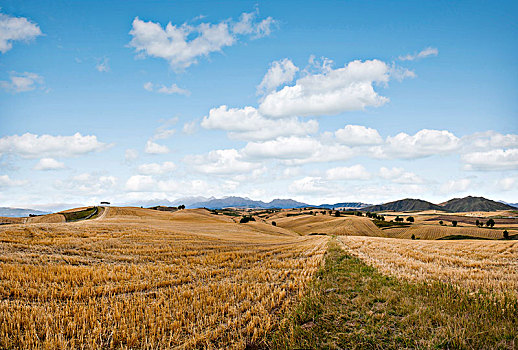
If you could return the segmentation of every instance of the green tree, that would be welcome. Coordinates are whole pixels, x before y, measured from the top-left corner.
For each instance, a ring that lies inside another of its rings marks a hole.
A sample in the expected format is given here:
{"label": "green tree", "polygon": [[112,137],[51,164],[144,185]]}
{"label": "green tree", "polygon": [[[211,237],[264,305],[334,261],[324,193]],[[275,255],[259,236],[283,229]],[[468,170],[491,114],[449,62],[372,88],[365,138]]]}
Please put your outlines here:
{"label": "green tree", "polygon": [[414,221],[414,217],[410,216],[408,217],[407,217],[406,221],[409,222],[413,223]]}
{"label": "green tree", "polygon": [[476,223],[477,228],[480,224],[480,222],[477,218]]}
{"label": "green tree", "polygon": [[493,228],[495,224],[495,222],[491,217],[486,223],[487,226]]}
{"label": "green tree", "polygon": [[415,234],[412,234],[411,239],[414,240],[415,240]]}
{"label": "green tree", "polygon": [[507,230],[504,230],[503,235],[504,239],[509,239],[509,234]]}
{"label": "green tree", "polygon": [[455,227],[457,226],[457,221],[453,220],[452,222],[452,226]]}
{"label": "green tree", "polygon": [[278,226],[277,225],[275,221],[272,221],[272,225],[274,226]]}
{"label": "green tree", "polygon": [[438,224],[443,225],[443,221],[442,220],[438,222],[440,223]]}

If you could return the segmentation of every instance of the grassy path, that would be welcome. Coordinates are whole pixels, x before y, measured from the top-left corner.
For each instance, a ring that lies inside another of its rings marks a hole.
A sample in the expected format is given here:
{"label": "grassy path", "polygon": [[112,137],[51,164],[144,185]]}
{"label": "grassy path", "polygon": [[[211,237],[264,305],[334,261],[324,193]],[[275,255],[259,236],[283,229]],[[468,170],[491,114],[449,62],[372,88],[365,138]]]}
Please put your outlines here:
{"label": "grassy path", "polygon": [[265,348],[284,349],[388,349],[415,348],[476,349],[518,349],[518,302],[515,298],[498,299],[486,294],[469,294],[455,287],[441,283],[412,283],[384,276],[358,259],[350,256],[343,251],[335,240],[331,240],[325,264],[317,274],[305,297],[282,323],[281,329],[271,335]]}

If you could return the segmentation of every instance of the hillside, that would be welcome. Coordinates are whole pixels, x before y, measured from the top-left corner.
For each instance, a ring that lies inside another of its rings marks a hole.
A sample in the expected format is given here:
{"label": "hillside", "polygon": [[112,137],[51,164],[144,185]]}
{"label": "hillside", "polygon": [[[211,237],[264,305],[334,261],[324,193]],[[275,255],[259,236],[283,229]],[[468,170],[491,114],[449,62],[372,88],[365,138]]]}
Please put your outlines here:
{"label": "hillside", "polygon": [[476,197],[468,196],[463,198],[455,198],[441,204],[443,210],[454,212],[482,211],[514,210],[517,209],[506,204],[487,199],[483,197]]}
{"label": "hillside", "polygon": [[380,211],[412,211],[435,210],[444,210],[446,209],[433,203],[418,199],[404,199],[377,205],[361,208],[362,211],[369,211],[373,212]]}
{"label": "hillside", "polygon": [[322,204],[318,206],[314,206],[317,208],[341,208],[356,209],[360,209],[365,207],[372,206],[371,204],[368,204],[360,202],[339,202],[341,203],[329,204]]}

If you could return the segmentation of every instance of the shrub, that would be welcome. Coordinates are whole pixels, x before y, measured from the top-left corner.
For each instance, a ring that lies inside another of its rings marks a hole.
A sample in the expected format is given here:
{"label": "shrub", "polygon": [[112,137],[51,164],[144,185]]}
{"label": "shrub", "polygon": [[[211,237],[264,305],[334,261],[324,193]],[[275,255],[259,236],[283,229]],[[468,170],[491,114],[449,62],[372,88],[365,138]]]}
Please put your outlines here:
{"label": "shrub", "polygon": [[341,215],[339,211],[336,211],[334,215],[336,216],[334,217],[340,217]]}
{"label": "shrub", "polygon": [[504,229],[503,234],[504,239],[509,239],[509,234],[507,230],[505,230]]}
{"label": "shrub", "polygon": [[274,226],[278,226],[277,225],[275,221],[272,221],[272,225]]}
{"label": "shrub", "polygon": [[415,240],[416,236],[415,238],[415,234],[412,234],[411,239],[414,240]]}
{"label": "shrub", "polygon": [[414,222],[414,218],[412,216],[408,216],[410,217],[407,217],[406,221],[413,223]]}
{"label": "shrub", "polygon": [[455,227],[457,226],[457,221],[453,220],[455,221],[452,221],[452,226]]}

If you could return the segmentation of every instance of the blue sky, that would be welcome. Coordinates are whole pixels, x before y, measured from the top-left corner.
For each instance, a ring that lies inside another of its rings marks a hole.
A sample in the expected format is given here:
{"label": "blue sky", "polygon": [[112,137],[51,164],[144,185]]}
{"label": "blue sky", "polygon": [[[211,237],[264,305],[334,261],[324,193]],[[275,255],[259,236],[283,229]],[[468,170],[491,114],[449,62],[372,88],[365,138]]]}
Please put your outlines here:
{"label": "blue sky", "polygon": [[456,196],[477,195],[513,202],[518,202],[518,46],[517,3],[513,2],[387,1],[252,2],[124,1],[97,2],[31,1],[0,1],[0,205],[51,208],[109,200],[120,204],[149,199],[175,199],[190,196],[242,195],[265,200],[288,197],[308,202],[359,201],[374,203],[407,197],[417,197],[437,202]]}

